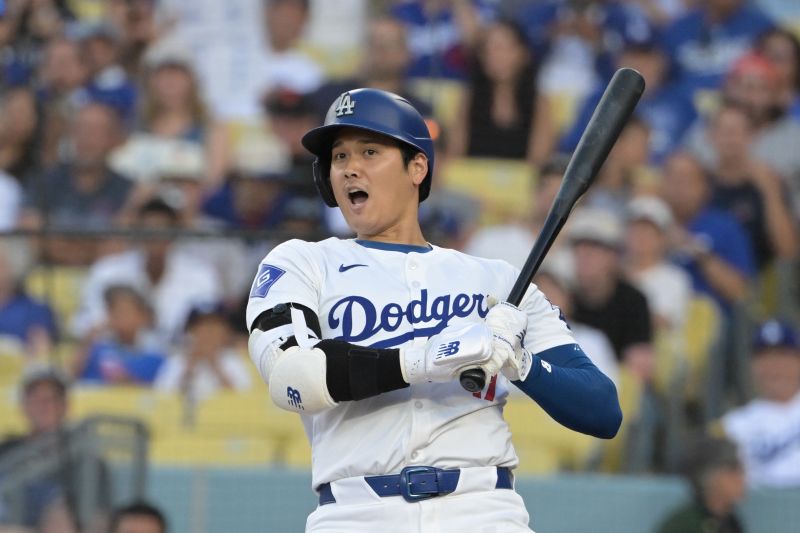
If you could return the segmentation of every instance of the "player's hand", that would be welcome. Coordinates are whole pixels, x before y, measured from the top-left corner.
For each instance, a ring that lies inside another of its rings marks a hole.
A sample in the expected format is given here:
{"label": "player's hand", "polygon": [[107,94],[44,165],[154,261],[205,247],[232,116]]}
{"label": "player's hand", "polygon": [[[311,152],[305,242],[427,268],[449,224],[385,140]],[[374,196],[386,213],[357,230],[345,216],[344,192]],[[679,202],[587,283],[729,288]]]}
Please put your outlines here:
{"label": "player's hand", "polygon": [[495,375],[500,369],[509,380],[524,380],[530,371],[532,359],[531,355],[523,346],[523,341],[528,321],[526,313],[508,302],[499,302],[492,305],[490,297],[490,309],[484,321],[492,332],[493,336],[493,354],[489,361],[481,367],[487,375]]}
{"label": "player's hand", "polygon": [[470,324],[446,327],[443,331],[429,339],[424,347],[402,348],[400,354],[401,370],[405,381],[410,384],[426,382],[447,382],[456,378],[461,370],[470,367],[477,367],[487,363],[492,356],[493,348],[493,339],[491,330],[483,323],[470,323]]}

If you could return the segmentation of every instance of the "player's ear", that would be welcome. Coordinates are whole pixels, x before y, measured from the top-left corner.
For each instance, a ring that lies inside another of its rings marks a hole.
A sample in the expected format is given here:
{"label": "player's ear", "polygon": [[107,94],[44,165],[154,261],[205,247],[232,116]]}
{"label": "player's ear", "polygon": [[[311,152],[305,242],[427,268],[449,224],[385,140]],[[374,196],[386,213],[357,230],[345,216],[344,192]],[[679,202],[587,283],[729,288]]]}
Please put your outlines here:
{"label": "player's ear", "polygon": [[421,184],[424,180],[428,171],[428,158],[424,153],[418,152],[408,164],[408,171],[413,183],[417,185]]}

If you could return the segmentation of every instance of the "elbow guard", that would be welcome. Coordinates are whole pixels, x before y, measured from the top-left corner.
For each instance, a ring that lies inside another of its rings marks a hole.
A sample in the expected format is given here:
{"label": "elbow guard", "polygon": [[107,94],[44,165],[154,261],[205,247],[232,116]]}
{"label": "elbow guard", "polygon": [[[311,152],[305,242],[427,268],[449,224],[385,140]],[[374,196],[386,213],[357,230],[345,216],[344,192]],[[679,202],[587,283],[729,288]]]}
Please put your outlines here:
{"label": "elbow guard", "polygon": [[327,363],[325,353],[318,348],[303,348],[295,346],[284,351],[279,348],[268,379],[268,384],[271,398],[275,405],[283,409],[303,414],[315,414],[335,406],[335,402],[328,391],[326,384]]}

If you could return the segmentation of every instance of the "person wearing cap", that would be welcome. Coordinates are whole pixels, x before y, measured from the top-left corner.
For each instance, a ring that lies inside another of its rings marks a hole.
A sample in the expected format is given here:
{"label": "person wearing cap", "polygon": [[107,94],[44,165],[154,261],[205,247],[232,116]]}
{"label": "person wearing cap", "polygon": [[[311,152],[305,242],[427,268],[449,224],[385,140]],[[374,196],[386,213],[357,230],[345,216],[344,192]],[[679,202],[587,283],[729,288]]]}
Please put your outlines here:
{"label": "person wearing cap", "polygon": [[674,222],[671,210],[663,200],[654,196],[643,196],[632,200],[627,206],[627,223],[625,241],[625,271],[628,279],[645,294],[651,311],[655,328],[676,333],[680,332],[685,323],[691,292],[691,281],[685,271],[668,261],[670,233]]}
{"label": "person wearing cap", "polygon": [[[20,388],[20,397],[21,409],[29,429],[24,435],[8,436],[0,443],[0,458],[10,453],[14,453],[34,440],[48,438],[55,434],[66,430],[66,419],[68,411],[68,379],[62,372],[54,368],[37,365],[29,368],[23,376]],[[23,490],[24,495],[22,501],[24,510],[21,516],[14,516],[4,508],[4,502],[0,501],[0,533],[31,533],[35,531],[45,533],[71,533],[76,531],[65,497],[66,486],[65,479],[57,473],[41,476],[27,483]]]}
{"label": "person wearing cap", "polygon": [[621,260],[624,242],[622,220],[614,213],[600,208],[581,208],[574,213],[568,235],[573,248],[575,271],[575,284],[572,291],[574,302],[574,319],[605,332],[614,349],[618,361],[644,382],[650,381],[653,372],[654,356],[652,344],[652,324],[650,310],[645,295],[623,278]]}
{"label": "person wearing cap", "polygon": [[228,314],[220,303],[212,303],[195,305],[187,318],[185,326],[185,334],[176,353],[171,355],[156,376],[154,386],[157,390],[180,392],[191,401],[198,401],[206,398],[221,390],[247,390],[251,385],[250,373],[245,360],[232,348],[232,331]]}
{"label": "person wearing cap", "polygon": [[800,488],[800,340],[797,327],[788,321],[777,319],[771,319],[757,326],[753,340],[751,367],[756,396],[747,404],[731,410],[721,418],[720,424],[725,433],[738,444],[741,449],[748,483],[755,487]]}
{"label": "person wearing cap", "polygon": [[691,444],[683,466],[683,473],[690,486],[691,492],[691,500],[668,515],[658,528],[657,533],[744,533],[744,528],[741,521],[736,514],[736,506],[743,500],[746,491],[743,468],[736,445],[725,438],[703,436]]}

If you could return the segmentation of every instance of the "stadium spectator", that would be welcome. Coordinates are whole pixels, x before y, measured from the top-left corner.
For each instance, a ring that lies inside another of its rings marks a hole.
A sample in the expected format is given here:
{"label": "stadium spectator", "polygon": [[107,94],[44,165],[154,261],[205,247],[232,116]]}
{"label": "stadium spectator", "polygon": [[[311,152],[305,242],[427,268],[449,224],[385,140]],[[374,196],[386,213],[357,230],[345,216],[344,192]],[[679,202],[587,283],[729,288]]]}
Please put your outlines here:
{"label": "stadium spectator", "polygon": [[220,283],[212,266],[200,259],[189,255],[171,242],[173,235],[157,233],[174,231],[180,228],[178,213],[161,199],[154,199],[139,207],[135,228],[156,233],[144,237],[140,245],[133,249],[102,258],[91,267],[84,285],[81,305],[72,322],[72,333],[79,338],[84,338],[95,328],[102,324],[106,318],[103,294],[108,287],[114,285],[130,285],[144,294],[154,307],[156,329],[169,340],[177,338],[182,331],[186,317],[194,303],[220,299]]}
{"label": "stadium spectator", "polygon": [[624,261],[627,278],[640,290],[645,294],[652,315],[654,327],[658,330],[663,330],[675,335],[680,335],[685,324],[691,293],[691,281],[685,271],[669,261],[669,239],[673,226],[673,217],[670,209],[659,197],[647,196],[632,199],[628,206]]}
{"label": "stadium spectator", "polygon": [[726,434],[738,444],[742,452],[748,484],[759,487],[800,487],[800,447],[798,443],[798,428],[800,424],[800,338],[795,327],[787,321],[771,319],[757,327],[752,346],[751,370],[757,396],[747,404],[730,411],[722,417],[721,424]]}
{"label": "stadium spectator", "polygon": [[573,247],[575,272],[575,283],[572,289],[574,307],[573,316],[575,320],[602,331],[608,337],[618,361],[643,382],[647,382],[652,378],[654,369],[653,332],[650,312],[645,295],[624,279],[621,262],[624,235],[621,219],[615,214],[605,209],[584,207],[574,213],[568,236]]}
{"label": "stadium spectator", "polygon": [[235,170],[228,182],[205,202],[204,212],[231,228],[256,230],[260,229],[279,228],[283,222],[285,209],[293,195],[289,188],[290,178],[288,174],[291,168],[288,154],[283,151],[280,145],[276,144],[256,150],[242,150],[238,153],[234,164]]}
{"label": "stadium spectator", "polygon": [[719,108],[711,123],[710,135],[716,154],[716,163],[710,170],[712,185],[712,206],[730,213],[738,220],[749,236],[757,268],[761,271],[776,258],[793,259],[798,250],[796,222],[793,218],[791,204],[787,188],[778,175],[766,164],[754,159],[750,154],[755,125],[746,107],[728,103]]}
{"label": "stadium spectator", "polygon": [[613,348],[606,334],[600,330],[582,323],[573,317],[574,304],[571,292],[574,281],[562,266],[549,257],[533,281],[543,292],[552,305],[558,307],[564,320],[568,322],[571,331],[582,348],[598,368],[616,384],[619,385],[619,364]]}
{"label": "stadium spectator", "polygon": [[144,57],[145,71],[142,76],[143,84],[137,130],[121,150],[129,150],[149,169],[148,159],[153,158],[160,160],[160,148],[165,143],[177,142],[194,143],[204,149],[205,171],[204,180],[208,188],[212,188],[221,182],[227,169],[228,162],[227,147],[228,139],[225,127],[210,116],[203,101],[198,79],[188,56],[176,50],[156,47]]}
{"label": "stadium spectator", "polygon": [[141,73],[144,54],[171,22],[170,20],[156,21],[156,0],[111,0],[106,3],[107,7],[105,13],[106,18],[119,34],[121,41],[119,55],[121,64],[132,78],[139,79]]}
{"label": "stadium spectator", "polygon": [[[616,68],[626,67],[632,68],[641,73],[646,82],[645,91],[636,107],[636,117],[646,124],[649,130],[649,159],[654,164],[661,164],[666,156],[675,149],[688,129],[698,116],[691,98],[691,94],[678,84],[668,82],[667,77],[668,62],[663,50],[659,45],[653,33],[648,33],[643,40],[635,39],[628,40],[615,60]],[[579,105],[575,120],[561,139],[559,145],[559,150],[568,153],[574,150],[606,88],[606,80],[598,80],[591,92]]]}
{"label": "stadium spectator", "polygon": [[672,512],[659,526],[658,533],[743,533],[744,529],[742,523],[736,514],[735,509],[745,496],[745,483],[742,465],[735,445],[726,439],[714,438],[701,438],[691,446],[684,467],[684,474],[691,487],[691,501]]}
{"label": "stadium spectator", "polygon": [[32,359],[43,359],[47,357],[57,338],[57,325],[53,311],[47,304],[32,297],[25,291],[23,283],[24,277],[30,265],[24,244],[10,237],[0,239],[0,340],[13,351],[25,354]]}
{"label": "stadium spectator", "polygon": [[468,75],[468,52],[477,44],[481,27],[494,17],[494,8],[489,0],[397,0],[392,2],[389,13],[406,26],[411,55],[409,74],[412,78],[443,78],[461,80]]}
{"label": "stadium spectator", "polygon": [[773,64],[777,72],[778,98],[778,106],[789,110],[789,114],[796,120],[800,120],[800,37],[788,29],[779,27],[768,31],[761,35],[757,41],[755,51]]}
{"label": "stadium spectator", "polygon": [[88,73],[88,80],[84,89],[86,98],[90,101],[101,102],[115,109],[123,119],[125,123],[131,125],[135,115],[136,99],[136,88],[133,80],[129,79],[128,75],[119,63],[120,41],[120,36],[115,28],[104,22],[89,22],[80,24],[76,31],[82,53],[85,59]]}
{"label": "stadium spectator", "polygon": [[685,14],[675,20],[664,29],[663,41],[671,62],[672,79],[680,83],[693,92],[702,89],[716,89],[720,87],[725,76],[737,59],[747,53],[753,45],[759,35],[773,27],[773,22],[759,9],[744,0],[708,0],[699,3]]}
{"label": "stadium spectator", "polygon": [[634,197],[654,193],[657,188],[656,171],[648,165],[650,130],[645,122],[634,116],[626,124],[608,156],[598,173],[596,185],[589,190],[585,201],[587,205],[612,211],[622,217],[629,201]]}
{"label": "stadium spectator", "polygon": [[212,303],[194,307],[188,316],[183,339],[178,352],[170,355],[163,367],[159,371],[154,384],[156,389],[181,393],[191,402],[201,401],[220,390],[245,390],[251,387],[249,364],[240,353],[234,350],[232,345],[233,333],[228,315],[221,303]]}
{"label": "stadium spectator", "polygon": [[582,100],[600,80],[607,80],[613,72],[614,59],[624,42],[633,39],[639,40],[651,38],[653,27],[648,21],[645,11],[633,2],[586,0],[579,1],[565,0],[546,0],[539,2],[524,2],[520,9],[512,11],[512,17],[524,27],[528,40],[537,56],[543,60],[540,76],[540,87],[543,92],[564,108],[560,111],[567,117],[571,115],[574,105]]}
{"label": "stadium spectator", "polygon": [[106,324],[93,333],[75,361],[74,374],[78,380],[97,384],[118,385],[150,385],[164,362],[168,350],[163,340],[153,329],[154,322],[153,311],[145,297],[132,287],[123,285],[111,285],[103,293],[107,319]]}
{"label": "stadium spectator", "polygon": [[79,97],[88,77],[88,70],[77,42],[63,37],[55,37],[47,42],[38,65],[36,92],[37,105],[40,110],[41,152],[41,167],[47,167],[57,164],[63,155],[64,137],[66,137],[76,109],[80,101]]}
{"label": "stadium spectator", "polygon": [[[789,114],[787,104],[783,102],[778,83],[778,70],[770,61],[760,55],[748,54],[735,63],[725,81],[722,91],[722,100],[744,107],[751,116],[752,130],[748,151],[753,158],[769,165],[785,180],[797,200],[797,209],[800,214],[800,151],[796,150],[796,139],[800,138],[800,122]],[[712,140],[713,112],[709,117],[697,121],[687,133],[684,144],[707,168],[714,168],[718,163],[719,155]]]}
{"label": "stadium spectator", "polygon": [[[71,124],[69,140],[74,149],[70,159],[34,177],[27,184],[25,205],[19,225],[32,229],[40,229],[46,225],[79,230],[96,230],[109,227],[119,214],[133,186],[129,180],[113,171],[108,167],[108,157],[111,151],[123,139],[119,118],[113,109],[103,104],[92,103],[79,108]],[[51,260],[61,264],[86,265],[95,260],[98,244],[96,240],[85,238],[70,239],[49,239],[42,242],[44,255]]]}
{"label": "stadium spectator", "polygon": [[[66,430],[66,418],[68,410],[68,381],[60,372],[47,367],[34,366],[24,376],[21,385],[21,408],[28,427],[27,434],[10,437],[0,443],[0,457],[10,455],[23,448],[28,444],[43,439],[51,439]],[[0,502],[0,531],[12,533],[78,533],[72,514],[67,504],[65,494],[69,487],[65,482],[65,477],[56,474],[46,476],[30,481],[22,490],[23,509],[21,517],[4,516],[2,502]],[[57,453],[58,450],[49,449],[48,453]]]}
{"label": "stadium spectator", "polygon": [[729,311],[732,305],[743,300],[748,292],[748,284],[755,271],[753,253],[747,234],[734,217],[711,206],[711,185],[705,171],[697,160],[689,154],[680,152],[668,158],[664,165],[663,184],[664,199],[669,205],[676,220],[672,238],[675,251],[674,258],[687,272],[691,278],[694,292],[711,296],[723,310]]}
{"label": "stadium spectator", "polygon": [[281,151],[288,151],[291,167],[286,171],[290,188],[302,196],[317,198],[317,192],[310,171],[314,159],[300,142],[302,135],[311,128],[319,124],[319,111],[325,113],[328,109],[320,110],[317,106],[317,98],[310,94],[299,93],[283,88],[279,88],[263,95],[262,103],[269,131],[273,136],[270,148],[250,147],[243,143],[237,147],[239,158],[245,153],[261,150],[270,155],[279,155]]}
{"label": "stadium spectator", "polygon": [[489,157],[527,160],[534,164],[542,164],[551,154],[555,141],[555,135],[547,99],[537,91],[537,86],[535,58],[531,57],[522,29],[510,21],[499,21],[489,25],[484,31],[475,51],[466,97],[452,127],[449,143],[450,155],[456,157]]}
{"label": "stadium spectator", "polygon": [[118,508],[113,511],[110,522],[109,533],[168,533],[168,523],[166,518],[162,512],[152,504],[142,501],[138,501]]}
{"label": "stadium spectator", "polygon": [[370,20],[367,27],[363,58],[357,76],[342,80],[332,80],[324,84],[314,93],[314,100],[323,115],[327,110],[327,106],[345,91],[360,87],[370,87],[389,91],[404,97],[425,117],[432,117],[432,108],[427,102],[417,97],[410,86],[408,75],[411,59],[410,44],[407,39],[406,28],[401,21],[390,16],[380,16]]}
{"label": "stadium spectator", "polygon": [[309,18],[309,0],[266,0],[264,8],[266,44],[266,56],[262,71],[263,77],[259,84],[261,95],[283,88],[301,94],[308,94],[318,89],[324,81],[324,71],[311,57],[302,50],[301,43]]}
{"label": "stadium spectator", "polygon": [[35,173],[39,165],[37,128],[39,127],[39,117],[34,94],[30,89],[23,87],[16,87],[5,92],[0,99],[0,168],[12,176],[21,184],[25,184],[29,179],[31,174]]}

